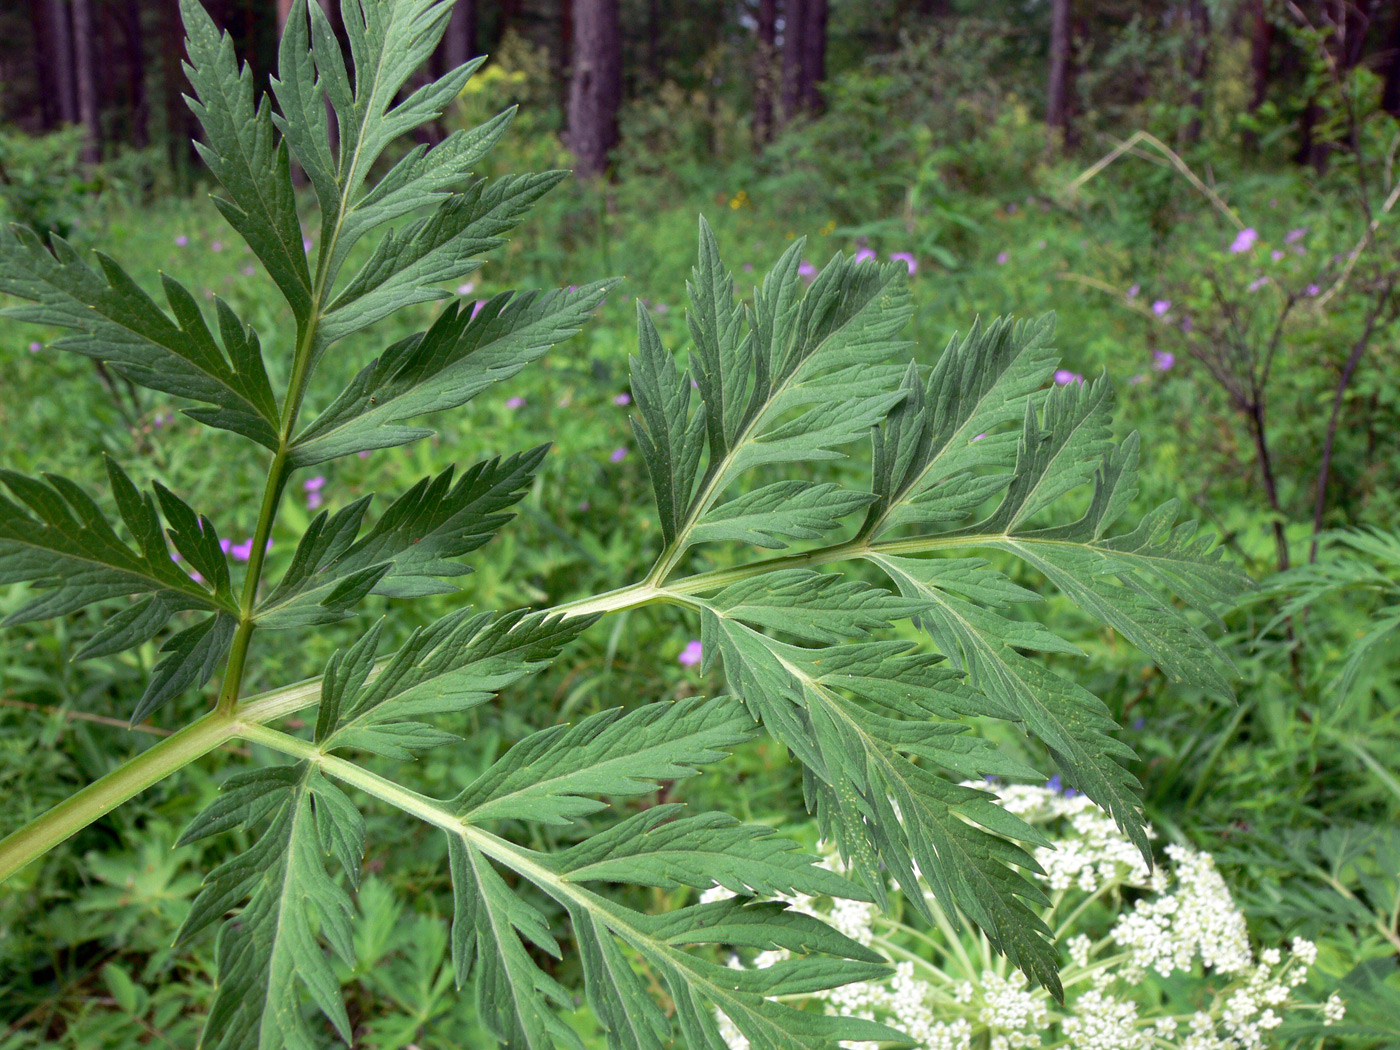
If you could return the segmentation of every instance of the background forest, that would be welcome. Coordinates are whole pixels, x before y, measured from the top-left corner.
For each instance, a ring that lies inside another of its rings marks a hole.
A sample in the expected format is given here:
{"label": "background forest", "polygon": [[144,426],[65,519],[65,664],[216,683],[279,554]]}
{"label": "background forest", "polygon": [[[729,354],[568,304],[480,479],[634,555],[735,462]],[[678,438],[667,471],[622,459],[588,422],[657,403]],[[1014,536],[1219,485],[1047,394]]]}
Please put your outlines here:
{"label": "background forest", "polygon": [[[916,312],[909,332],[925,365],[976,318],[1056,312],[1060,387],[1108,377],[1118,393],[1117,435],[1142,434],[1137,514],[1176,498],[1258,585],[1224,615],[1224,646],[1240,672],[1235,704],[1169,681],[1142,654],[1054,593],[1021,611],[1091,656],[1037,655],[1106,700],[1133,750],[1159,849],[1185,845],[1210,856],[1259,956],[1303,938],[1297,1010],[1253,1029],[1258,1046],[1400,1047],[1400,102],[1400,4],[1374,0],[461,0],[421,84],[480,53],[491,57],[441,119],[416,133],[427,144],[518,104],[519,114],[481,173],[572,168],[489,265],[449,291],[473,303],[501,292],[625,277],[583,331],[498,393],[438,419],[430,442],[353,457],[299,483],[267,561],[283,566],[314,513],[458,464],[552,441],[514,523],[494,541],[462,594],[374,606],[391,638],[465,603],[502,610],[603,592],[659,546],[642,459],[629,420],[636,305],[645,307],[669,348],[688,345],[683,288],[694,262],[696,214],[706,215],[743,287],[802,235],[806,277],[838,253],[906,264]],[[272,345],[290,336],[272,285],[211,203],[184,94],[183,37],[176,0],[33,0],[0,9],[0,220],[118,256],[144,284],[173,269],[206,298],[221,295]],[[0,888],[0,1048],[193,1046],[212,994],[213,940],[170,947],[207,870],[232,848],[220,839],[173,847],[220,785],[213,766],[197,764],[92,826]],[[162,396],[48,344],[59,332],[5,317],[0,320],[0,465],[105,486],[100,453],[131,459],[222,521],[244,522],[229,551],[246,563],[261,475]],[[125,725],[158,646],[80,663],[72,659],[104,615],[91,609],[52,624],[23,624],[0,637],[0,835],[17,828],[205,704],[193,691],[134,732]],[[371,811],[355,968],[338,969],[358,1047],[492,1046],[442,960],[451,895],[439,842],[389,811]],[[723,693],[724,672],[702,662],[698,635],[666,611],[644,618],[624,614],[586,636],[548,671],[472,712],[467,743],[422,756],[414,772],[424,793],[455,792],[529,729],[629,702]],[[739,748],[731,761],[635,804],[685,800],[776,825],[802,810],[801,770],[764,738]],[[966,1001],[952,996],[930,1046],[1186,1046],[1164,1022],[1131,1039],[1042,1022],[1032,1043],[999,1042],[990,956]],[[1131,995],[1143,1017],[1179,1017],[1181,1040],[1198,1009],[1226,1010],[1235,986],[1200,962],[1173,977],[1148,975]],[[205,6],[266,86],[291,0],[206,0]],[[296,645],[268,640],[247,680],[253,690],[307,678],[357,634],[334,624]],[[1126,868],[1074,913],[1096,937],[1150,890]],[[416,306],[321,366],[338,380],[431,315]],[[1046,822],[1079,820],[1072,787],[1034,811]],[[987,730],[1008,753],[1044,769],[1035,744]],[[896,924],[875,934],[904,949],[927,935]],[[822,477],[858,476],[860,465],[836,460]],[[1026,588],[1035,578],[1010,563],[997,566]],[[22,604],[14,590],[0,593],[0,617]],[[818,831],[784,828],[814,847]]]}

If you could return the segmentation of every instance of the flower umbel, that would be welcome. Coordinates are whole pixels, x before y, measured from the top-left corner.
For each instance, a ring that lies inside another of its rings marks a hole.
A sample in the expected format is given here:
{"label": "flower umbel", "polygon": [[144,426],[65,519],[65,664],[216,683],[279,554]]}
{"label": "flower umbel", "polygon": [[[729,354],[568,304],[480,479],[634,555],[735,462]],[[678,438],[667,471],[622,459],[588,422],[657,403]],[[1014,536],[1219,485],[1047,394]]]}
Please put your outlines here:
{"label": "flower umbel", "polygon": [[[1003,809],[1047,833],[1054,845],[1033,852],[1051,905],[1041,912],[1063,948],[1060,977],[1067,994],[1062,1006],[993,952],[983,936],[964,927],[959,935],[930,890],[924,898],[938,921],[932,931],[917,929],[862,901],[783,898],[793,910],[819,917],[848,937],[886,953],[895,969],[887,980],[849,985],[813,995],[827,1014],[879,1020],[908,1034],[917,1046],[931,1050],[1017,1050],[1050,1046],[1077,1050],[1269,1050],[1271,1035],[1287,1016],[1312,1013],[1328,1025],[1341,1021],[1346,1007],[1336,993],[1323,1004],[1303,1003],[1297,996],[1317,955],[1313,943],[1297,938],[1287,951],[1273,947],[1254,954],[1243,918],[1211,856],[1180,845],[1166,847],[1166,861],[1154,874],[1107,813],[1084,795],[1046,786],[995,785]],[[782,962],[789,953],[779,950],[731,960],[731,967],[764,969]],[[719,1027],[732,1050],[749,1050],[749,1042],[720,1014]],[[734,895],[718,886],[702,894],[702,903]],[[831,871],[843,872],[842,861],[832,852],[821,863]],[[1142,894],[1133,908],[1124,907],[1124,890]],[[877,1043],[851,1043],[852,1050],[878,1050]],[[978,780],[961,786],[986,790],[992,785]]]}

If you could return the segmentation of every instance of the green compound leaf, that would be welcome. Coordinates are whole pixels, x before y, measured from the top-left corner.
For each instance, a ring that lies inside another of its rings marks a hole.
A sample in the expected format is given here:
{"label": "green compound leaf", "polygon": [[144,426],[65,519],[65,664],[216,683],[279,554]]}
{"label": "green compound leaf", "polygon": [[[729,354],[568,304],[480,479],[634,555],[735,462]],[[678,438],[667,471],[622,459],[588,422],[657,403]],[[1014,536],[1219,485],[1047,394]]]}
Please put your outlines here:
{"label": "green compound leaf", "polygon": [[356,452],[396,446],[433,435],[431,429],[403,424],[406,419],[459,407],[493,385],[515,375],[551,347],[574,335],[616,282],[599,282],[566,292],[503,294],[485,303],[476,314],[465,303],[448,306],[429,330],[399,341],[363,370],[327,409],[296,436],[291,455],[295,464],[307,466]]}
{"label": "green compound leaf", "polygon": [[393,502],[369,531],[357,540],[371,497],[363,497],[333,515],[321,512],[307,529],[282,580],[255,610],[259,626],[281,628],[334,622],[348,616],[368,593],[404,598],[454,591],[456,587],[444,581],[467,575],[472,569],[456,560],[480,548],[513,517],[505,511],[523,497],[549,447],[542,447],[473,465],[453,483],[453,467],[434,477],[424,478]]}
{"label": "green compound leaf", "polygon": [[262,831],[249,849],[211,870],[180,931],[181,942],[222,919],[229,910],[247,900],[236,920],[221,927],[216,946],[218,982],[200,1045],[211,1050],[297,1050],[321,1045],[302,1014],[301,995],[304,990],[349,1046],[352,1032],[334,970],[320,942],[323,937],[347,966],[354,966],[352,927],[353,905],[343,886],[325,869],[326,854],[335,856],[352,886],[357,885],[364,840],[364,821],[345,795],[308,763],[247,772],[232,778],[218,798],[194,822],[180,841],[189,842],[240,826]]}
{"label": "green compound leaf", "polygon": [[182,284],[162,274],[163,291],[174,318],[161,309],[117,263],[100,252],[93,253],[101,272],[94,271],[74,248],[60,238],[52,238],[52,254],[32,231],[22,227],[0,228],[0,291],[31,301],[35,305],[6,307],[0,315],[75,331],[50,345],[106,363],[134,383],[215,406],[189,409],[185,413],[213,427],[234,431],[273,449],[277,446],[277,406],[264,366],[257,334],[240,321],[223,299],[215,299],[219,335],[217,340],[196,300]]}
{"label": "green compound leaf", "polygon": [[[720,813],[683,817],[683,806],[667,805],[639,813],[556,856],[523,849],[479,828],[484,821],[508,819],[563,824],[606,808],[596,795],[623,797],[653,792],[659,780],[690,776],[751,735],[753,722],[730,699],[694,700],[645,705],[631,712],[609,711],[527,737],[449,806],[432,803],[432,820],[447,831],[456,905],[451,951],[460,984],[475,971],[479,1013],[506,1046],[582,1048],[580,1037],[557,1016],[573,999],[532,959],[532,950],[560,959],[564,951],[542,912],[506,885],[495,866],[506,867],[567,908],[584,963],[587,994],[614,1047],[668,1047],[672,1028],[629,959],[637,957],[663,977],[671,996],[686,1007],[676,1017],[685,1045],[724,1050],[712,1012],[722,1008],[757,1045],[831,1048],[838,1038],[893,1038],[896,1034],[881,1026],[806,1014],[772,998],[883,975],[882,959],[818,922],[775,906],[725,900],[656,917],[634,911],[586,889],[586,884],[620,882],[665,887],[724,885],[737,892],[768,893],[778,887],[863,898],[863,892],[763,828],[747,827]],[[754,981],[689,952],[696,944],[788,949],[800,955]]]}
{"label": "green compound leaf", "polygon": [[337,748],[356,748],[399,759],[411,758],[414,751],[455,741],[458,737],[415,720],[419,715],[466,711],[491,699],[497,692],[544,667],[596,619],[582,616],[566,621],[555,615],[518,611],[500,616],[467,610],[452,614],[413,633],[376,676],[372,676],[382,622],[345,653],[336,653],[326,666],[316,732],[317,743],[326,753]]}
{"label": "green compound leaf", "polygon": [[482,180],[444,200],[430,216],[413,221],[400,230],[384,236],[369,259],[329,304],[320,328],[321,339],[328,344],[374,324],[406,305],[450,297],[451,293],[435,285],[439,282],[458,280],[479,268],[483,261],[480,256],[505,244],[501,235],[516,225],[541,197],[566,177],[565,171],[509,177],[491,181]]}
{"label": "green compound leaf", "polygon": [[[27,582],[42,592],[5,618],[3,626],[62,616],[108,598],[143,595],[141,600],[113,615],[76,655],[84,659],[120,652],[152,640],[179,611],[205,611],[213,614],[170,638],[132,715],[133,725],[188,688],[202,686],[219,667],[231,644],[236,612],[227,563],[213,525],[164,487],[155,485],[155,495],[140,493],[115,461],[105,461],[117,510],[135,545],[120,539],[96,502],[69,479],[47,474],[42,481],[11,471],[0,471],[0,479],[14,498],[0,497],[0,585]],[[176,556],[184,558],[194,573],[177,565]]]}
{"label": "green compound leaf", "polygon": [[[1007,958],[1059,995],[1058,959],[1047,928],[1019,898],[1045,903],[1036,886],[1014,868],[1036,869],[1033,859],[1009,838],[1044,845],[1040,834],[992,803],[985,793],[960,787],[932,772],[938,766],[968,780],[989,775],[1035,777],[1035,771],[998,753],[983,740],[966,735],[967,717],[997,713],[953,671],[936,666],[937,657],[912,653],[907,642],[867,642],[806,649],[760,633],[753,626],[772,626],[769,609],[749,603],[746,592],[762,586],[765,576],[696,602],[702,607],[702,641],[708,660],[720,655],[731,683],[772,734],[805,763],[807,798],[825,833],[840,845],[865,887],[883,903],[885,879],[892,873],[916,909],[925,912],[920,876],[936,894],[978,924]],[[805,600],[788,573],[779,573],[774,595],[790,596],[787,632],[814,642],[829,641],[829,628],[803,607],[809,603],[817,614],[830,605],[849,604],[870,630],[882,625],[880,615],[908,616],[918,608],[875,588],[841,581],[810,588]]]}
{"label": "green compound leaf", "polygon": [[724,813],[687,814],[684,806],[672,803],[654,806],[633,815],[560,854],[556,866],[574,882],[628,883],[675,890],[685,885],[702,891],[718,885],[738,895],[763,897],[799,893],[867,899],[863,890],[843,877],[817,865],[815,859],[767,827],[742,823]]}
{"label": "green compound leaf", "polygon": [[778,481],[750,491],[714,508],[704,515],[690,532],[692,543],[731,541],[769,548],[784,548],[790,539],[817,539],[836,530],[841,520],[866,507],[874,500],[872,494],[850,491],[833,484],[796,481]]}
{"label": "green compound leaf", "polygon": [[[765,279],[750,310],[735,301],[732,277],[723,265],[713,233],[702,218],[699,259],[688,286],[692,305],[688,320],[694,345],[690,359],[701,404],[691,417],[689,376],[679,374],[645,315],[639,318],[639,353],[631,364],[640,419],[633,422],[652,481],[667,547],[658,565],[663,572],[674,566],[702,527],[701,540],[731,535],[737,517],[746,531],[770,537],[805,535],[821,517],[848,513],[858,506],[824,492],[806,495],[801,511],[786,512],[771,493],[708,514],[734,481],[756,467],[842,458],[840,448],[862,438],[907,394],[897,388],[898,370],[882,362],[908,345],[896,338],[912,312],[900,265],[874,267],[836,256],[804,292],[799,270],[803,241],[794,244]],[[703,472],[698,471],[703,442],[707,457]]]}
{"label": "green compound leaf", "polygon": [[554,726],[521,740],[455,799],[456,812],[469,824],[508,819],[563,825],[606,807],[594,795],[631,796],[653,792],[658,781],[692,777],[699,767],[721,761],[733,747],[753,737],[753,721],[739,705],[726,698],[708,700],[694,698],[669,704],[651,703],[627,713],[618,708],[593,715],[574,726]]}
{"label": "green compound leaf", "polygon": [[245,63],[240,69],[235,56],[232,38],[226,33],[221,34],[198,0],[181,0],[181,12],[186,31],[186,72],[196,96],[187,100],[204,130],[204,140],[194,145],[228,195],[214,198],[215,205],[256,254],[291,307],[299,326],[309,323],[313,310],[312,282],[297,211],[287,146],[276,134],[269,100],[256,98],[252,69]]}

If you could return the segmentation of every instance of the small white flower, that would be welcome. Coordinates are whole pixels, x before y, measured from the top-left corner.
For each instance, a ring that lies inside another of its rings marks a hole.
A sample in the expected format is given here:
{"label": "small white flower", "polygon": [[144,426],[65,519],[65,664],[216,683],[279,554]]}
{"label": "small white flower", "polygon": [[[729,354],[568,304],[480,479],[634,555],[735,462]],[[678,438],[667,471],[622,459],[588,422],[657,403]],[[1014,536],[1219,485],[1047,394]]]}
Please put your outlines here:
{"label": "small white flower", "polygon": [[1338,993],[1333,992],[1325,1002],[1322,1009],[1324,1021],[1324,1025],[1330,1026],[1340,1022],[1344,1019],[1346,1010],[1344,1002]]}

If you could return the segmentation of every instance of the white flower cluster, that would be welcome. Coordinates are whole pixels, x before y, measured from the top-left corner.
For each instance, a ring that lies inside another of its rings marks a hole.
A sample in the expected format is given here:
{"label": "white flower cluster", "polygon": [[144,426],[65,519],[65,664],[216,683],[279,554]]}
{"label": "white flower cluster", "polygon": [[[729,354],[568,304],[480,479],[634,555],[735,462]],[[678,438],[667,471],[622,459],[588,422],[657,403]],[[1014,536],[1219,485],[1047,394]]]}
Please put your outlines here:
{"label": "white flower cluster", "polygon": [[[1119,915],[1106,936],[1065,930],[1062,983],[1077,994],[1062,1008],[1001,960],[996,960],[982,936],[971,929],[955,941],[950,927],[941,928],[947,945],[927,960],[902,958],[886,981],[858,983],[813,995],[830,1014],[882,1021],[909,1034],[923,1050],[1018,1050],[1041,1046],[1047,1036],[1069,1050],[1265,1050],[1287,1012],[1301,1007],[1294,996],[1316,959],[1316,946],[1297,938],[1287,955],[1274,947],[1254,956],[1242,915],[1210,855],[1172,844],[1165,849],[1169,863],[1151,875],[1137,851],[1102,810],[1084,796],[1043,787],[1010,786],[999,789],[1004,808],[1031,823],[1054,826],[1055,849],[1036,849],[1035,857],[1057,902],[1072,905],[1069,895],[1100,896],[1111,906],[1116,888],[1130,886],[1150,891],[1134,908]],[[862,945],[929,943],[929,936],[885,917],[873,903],[800,897],[784,898],[791,908],[819,917]],[[1189,1013],[1171,1013],[1158,995],[1141,993],[1134,987],[1157,977],[1210,972]],[[1301,1009],[1320,1011],[1325,1025],[1339,1022],[1346,1008],[1335,993],[1325,1004]],[[744,1036],[720,1012],[719,1029],[732,1050],[749,1050]],[[786,951],[760,952],[748,965],[762,969],[787,957]],[[705,902],[733,895],[717,887],[701,896]],[[828,870],[845,871],[837,856],[822,860]],[[875,1043],[847,1043],[848,1050],[876,1050]],[[1085,910],[1081,904],[1069,912],[1071,928]]]}
{"label": "white flower cluster", "polygon": [[1004,977],[993,971],[983,971],[981,981],[982,1003],[977,1019],[992,1033],[991,1050],[1015,1050],[1040,1045],[1040,1033],[1049,1023],[1049,1009],[1044,994],[1038,989],[1032,991],[1027,988],[1027,979],[1018,971],[1013,971],[1009,977]]}
{"label": "white flower cluster", "polygon": [[1105,1047],[1113,1047],[1122,1050],[1149,1050],[1152,1044],[1151,1031],[1139,1027],[1138,1008],[1134,1003],[1118,999],[1097,988],[1084,992],[1074,1003],[1074,1014],[1063,1021],[1062,1028],[1071,1050],[1098,1050]]}
{"label": "white flower cluster", "polygon": [[1135,984],[1149,968],[1166,978],[1176,971],[1189,971],[1197,954],[1203,964],[1222,974],[1235,974],[1250,968],[1253,960],[1243,915],[1237,908],[1210,855],[1169,844],[1165,851],[1174,865],[1175,891],[1139,901],[1133,911],[1122,915],[1112,931],[1113,940],[1131,953],[1132,964],[1124,976]]}

